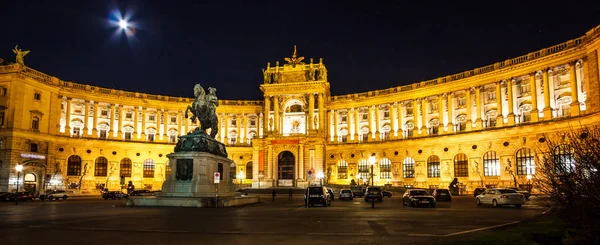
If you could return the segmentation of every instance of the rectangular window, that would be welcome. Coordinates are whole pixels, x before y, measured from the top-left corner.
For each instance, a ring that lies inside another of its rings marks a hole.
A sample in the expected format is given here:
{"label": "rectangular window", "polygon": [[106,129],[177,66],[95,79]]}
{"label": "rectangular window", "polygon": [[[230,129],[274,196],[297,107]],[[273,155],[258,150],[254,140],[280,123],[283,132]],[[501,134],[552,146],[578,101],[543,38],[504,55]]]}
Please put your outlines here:
{"label": "rectangular window", "polygon": [[348,119],[347,115],[341,115],[341,123],[347,123],[347,117]]}
{"label": "rectangular window", "polygon": [[101,110],[101,116],[108,116],[108,110]]}
{"label": "rectangular window", "polygon": [[133,116],[132,112],[128,112],[125,114],[125,118],[128,119],[132,119]]}
{"label": "rectangular window", "polygon": [[30,146],[30,152],[38,152],[38,144],[34,143],[31,143]]}
{"label": "rectangular window", "polygon": [[431,112],[435,112],[438,111],[438,103],[430,103],[429,106],[430,104],[430,108]]}
{"label": "rectangular window", "polygon": [[34,117],[32,120],[32,127],[31,125],[32,130],[36,131],[39,130],[39,119],[38,117]]}
{"label": "rectangular window", "polygon": [[78,136],[82,135],[81,134],[81,129],[78,127],[74,127],[73,130],[73,135]]}
{"label": "rectangular window", "polygon": [[231,118],[231,126],[237,126],[237,121],[234,117],[232,120]]}
{"label": "rectangular window", "polygon": [[131,140],[132,136],[132,133],[130,132],[125,132],[124,137],[125,140]]}
{"label": "rectangular window", "polygon": [[384,114],[384,119],[389,119],[390,115],[390,114],[389,110],[385,110],[383,114]]}
{"label": "rectangular window", "polygon": [[7,96],[8,92],[7,93],[7,88],[2,87],[0,90],[0,96]]}
{"label": "rectangular window", "polygon": [[154,141],[155,139],[155,135],[153,134],[148,134],[148,141]]}
{"label": "rectangular window", "polygon": [[391,172],[387,171],[385,172],[381,172],[381,179],[391,179]]}
{"label": "rectangular window", "polygon": [[368,113],[363,113],[362,116],[362,120],[364,121],[368,120]]}
{"label": "rectangular window", "polygon": [[466,106],[466,98],[464,97],[460,97],[462,98],[458,98],[458,106]]}
{"label": "rectangular window", "polygon": [[35,94],[34,92],[34,99],[39,101],[40,99],[41,101],[41,94],[36,92]]}
{"label": "rectangular window", "polygon": [[176,135],[170,135],[169,138],[169,142],[172,143],[176,143],[177,138]]}
{"label": "rectangular window", "polygon": [[154,167],[155,167],[153,162],[144,162],[143,167],[143,177],[146,178],[153,178],[154,176]]}
{"label": "rectangular window", "polygon": [[155,115],[149,115],[148,120],[151,121],[155,121],[155,117],[156,119]]}
{"label": "rectangular window", "polygon": [[0,128],[4,127],[4,121],[5,113],[4,111],[0,111]]}
{"label": "rectangular window", "polygon": [[251,126],[255,127],[256,125],[256,119],[251,119],[250,122],[250,126]]}
{"label": "rectangular window", "polygon": [[413,116],[413,108],[411,107],[406,107],[406,112],[407,116]]}
{"label": "rectangular window", "polygon": [[172,123],[177,123],[177,117],[170,117],[171,124]]}
{"label": "rectangular window", "polygon": [[104,139],[108,138],[107,137],[107,131],[102,129],[101,131],[100,129],[100,134],[99,138]]}

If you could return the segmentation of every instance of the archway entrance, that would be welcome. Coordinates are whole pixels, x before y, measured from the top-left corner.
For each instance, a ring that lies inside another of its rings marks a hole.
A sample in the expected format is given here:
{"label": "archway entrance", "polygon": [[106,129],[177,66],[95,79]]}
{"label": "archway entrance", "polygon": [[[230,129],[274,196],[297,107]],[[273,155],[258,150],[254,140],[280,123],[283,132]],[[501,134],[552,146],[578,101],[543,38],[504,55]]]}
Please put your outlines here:
{"label": "archway entrance", "polygon": [[295,157],[291,152],[287,151],[282,151],[278,156],[278,186],[290,187],[294,186],[294,179]]}
{"label": "archway entrance", "polygon": [[36,193],[37,189],[36,188],[37,180],[36,175],[32,173],[29,173],[25,175],[23,181],[23,190],[27,192]]}

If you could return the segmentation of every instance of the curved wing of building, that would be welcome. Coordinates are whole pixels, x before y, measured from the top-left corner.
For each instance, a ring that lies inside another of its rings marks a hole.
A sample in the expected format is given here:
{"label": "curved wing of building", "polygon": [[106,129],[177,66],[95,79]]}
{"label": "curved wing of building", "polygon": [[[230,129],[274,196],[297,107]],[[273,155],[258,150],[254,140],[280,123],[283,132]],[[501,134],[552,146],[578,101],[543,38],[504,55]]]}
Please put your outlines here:
{"label": "curved wing of building", "polygon": [[[578,38],[515,58],[456,74],[397,87],[354,94],[331,96],[325,64],[293,55],[283,64],[268,65],[264,70],[263,101],[221,100],[217,109],[220,130],[216,138],[228,146],[229,158],[236,162],[228,170],[237,184],[254,188],[283,187],[304,187],[313,183],[348,185],[353,182],[360,184],[373,181],[375,185],[407,186],[425,188],[446,187],[456,178],[461,188],[467,192],[479,187],[527,185],[529,177],[536,174],[536,150],[543,140],[543,134],[566,130],[572,127],[594,125],[600,122],[600,88],[598,51],[600,47],[600,25]],[[195,129],[199,124],[185,119],[183,112],[193,99],[124,91],[64,81],[22,65],[0,63],[0,191],[14,191],[17,182],[16,163],[24,166],[19,178],[20,189],[39,193],[47,189],[67,190],[75,195],[96,194],[102,189],[117,190],[133,185],[137,189],[159,190],[170,170],[167,154],[173,152],[177,137]]]}

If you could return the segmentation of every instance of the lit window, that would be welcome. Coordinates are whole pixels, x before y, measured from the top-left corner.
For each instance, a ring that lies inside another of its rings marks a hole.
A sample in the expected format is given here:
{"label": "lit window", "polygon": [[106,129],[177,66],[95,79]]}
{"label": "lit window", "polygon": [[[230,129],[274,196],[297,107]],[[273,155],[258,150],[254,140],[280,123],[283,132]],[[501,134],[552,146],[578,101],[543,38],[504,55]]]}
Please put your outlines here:
{"label": "lit window", "polygon": [[101,116],[108,116],[108,110],[101,110]]}
{"label": "lit window", "polygon": [[151,121],[155,121],[155,115],[149,115],[148,120]]}
{"label": "lit window", "polygon": [[31,129],[36,131],[39,130],[39,125],[40,121],[39,117],[33,117],[32,120]]}
{"label": "lit window", "polygon": [[153,160],[151,159],[146,159],[143,164],[143,177],[146,178],[153,178],[154,176],[154,171],[155,165]]}
{"label": "lit window", "polygon": [[497,156],[495,151],[489,151],[484,154],[483,158],[484,172],[484,176],[500,176],[500,162],[498,157]]}
{"label": "lit window", "polygon": [[128,112],[125,114],[125,118],[128,119],[132,119],[133,115],[133,113],[132,112]]}

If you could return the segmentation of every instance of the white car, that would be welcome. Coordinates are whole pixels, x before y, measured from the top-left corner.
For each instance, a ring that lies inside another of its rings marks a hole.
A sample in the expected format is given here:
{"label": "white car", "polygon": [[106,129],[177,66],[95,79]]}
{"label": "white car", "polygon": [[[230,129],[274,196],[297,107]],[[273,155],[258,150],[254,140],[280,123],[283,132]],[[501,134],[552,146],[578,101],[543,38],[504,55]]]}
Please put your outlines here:
{"label": "white car", "polygon": [[517,208],[521,208],[525,201],[525,199],[523,195],[512,189],[504,188],[490,188],[492,189],[487,189],[482,193],[476,197],[476,203],[480,206],[484,204],[491,204],[495,207],[499,207],[503,205],[513,205]]}

